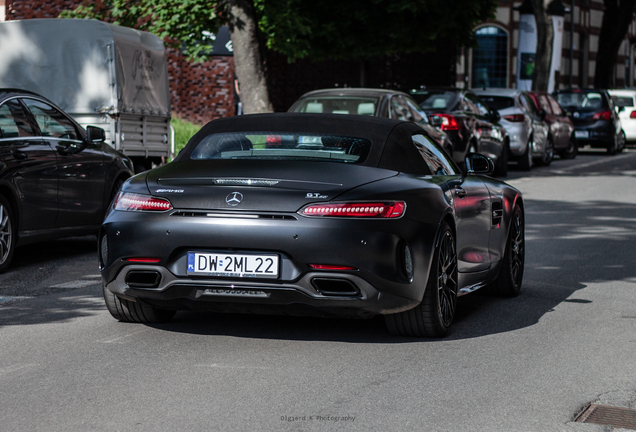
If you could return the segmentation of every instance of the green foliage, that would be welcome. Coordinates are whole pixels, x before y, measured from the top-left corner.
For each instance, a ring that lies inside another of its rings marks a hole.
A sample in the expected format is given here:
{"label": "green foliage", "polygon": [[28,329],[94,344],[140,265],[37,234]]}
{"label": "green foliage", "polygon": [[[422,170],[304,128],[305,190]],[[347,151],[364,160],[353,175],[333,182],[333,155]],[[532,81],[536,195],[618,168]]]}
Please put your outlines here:
{"label": "green foliage", "polygon": [[171,120],[171,124],[175,131],[175,155],[186,145],[190,138],[200,130],[202,126],[187,121],[173,116]]}
{"label": "green foliage", "polygon": [[[252,0],[259,22],[259,27],[266,46],[287,56],[290,61],[301,58],[309,57],[315,60],[370,57],[399,52],[422,52],[432,50],[437,40],[442,39],[458,45],[474,45],[473,29],[476,23],[494,16],[498,0]],[[168,40],[174,46],[183,46],[190,59],[205,59],[209,45],[205,43],[209,32],[214,33],[227,21],[227,3],[231,0],[102,0],[98,2],[85,2],[73,12],[65,13],[65,17],[105,19],[116,24],[135,27],[152,32]]]}

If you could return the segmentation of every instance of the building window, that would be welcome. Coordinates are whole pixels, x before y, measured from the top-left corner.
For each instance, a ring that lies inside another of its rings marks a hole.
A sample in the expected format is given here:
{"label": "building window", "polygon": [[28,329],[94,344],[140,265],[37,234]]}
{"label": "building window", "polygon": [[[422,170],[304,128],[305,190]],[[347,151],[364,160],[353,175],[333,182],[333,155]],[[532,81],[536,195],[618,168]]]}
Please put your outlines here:
{"label": "building window", "polygon": [[508,34],[503,30],[494,26],[487,26],[476,30],[475,35],[478,46],[472,50],[472,88],[491,87],[507,88],[508,44]]}

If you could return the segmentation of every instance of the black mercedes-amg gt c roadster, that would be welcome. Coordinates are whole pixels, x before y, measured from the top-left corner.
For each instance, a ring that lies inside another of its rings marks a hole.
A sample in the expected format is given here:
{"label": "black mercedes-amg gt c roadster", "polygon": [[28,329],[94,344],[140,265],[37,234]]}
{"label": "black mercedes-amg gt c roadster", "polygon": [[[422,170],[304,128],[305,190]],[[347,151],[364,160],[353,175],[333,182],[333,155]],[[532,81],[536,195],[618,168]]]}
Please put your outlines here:
{"label": "black mercedes-amg gt c roadster", "polygon": [[478,154],[467,154],[467,173],[462,173],[442,149],[416,123],[360,116],[286,113],[242,116],[215,120],[203,127],[171,163],[128,179],[115,199],[99,233],[99,257],[103,280],[103,292],[108,310],[118,321],[152,323],[169,321],[177,310],[207,310],[223,312],[277,313],[300,315],[369,317],[382,313],[390,333],[408,336],[440,337],[446,335],[454,318],[457,297],[481,288],[503,296],[516,296],[521,288],[524,265],[524,205],[520,191],[488,176],[494,168],[490,159]]}

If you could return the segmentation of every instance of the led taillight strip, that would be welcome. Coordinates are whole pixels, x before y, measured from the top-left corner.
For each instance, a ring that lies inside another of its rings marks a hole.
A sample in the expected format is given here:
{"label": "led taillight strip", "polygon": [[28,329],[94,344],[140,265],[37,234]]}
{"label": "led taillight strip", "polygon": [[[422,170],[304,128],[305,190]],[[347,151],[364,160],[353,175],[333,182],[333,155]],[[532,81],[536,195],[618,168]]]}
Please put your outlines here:
{"label": "led taillight strip", "polygon": [[406,206],[405,202],[383,202],[361,203],[354,203],[320,204],[310,205],[301,210],[299,214],[312,217],[343,217],[366,218],[397,218],[403,216]]}
{"label": "led taillight strip", "polygon": [[120,193],[117,198],[115,204],[114,209],[124,211],[165,211],[173,209],[171,203],[166,199],[137,194],[127,193]]}
{"label": "led taillight strip", "polygon": [[139,263],[159,263],[161,259],[159,258],[146,258],[141,257],[137,258],[126,258],[125,261]]}

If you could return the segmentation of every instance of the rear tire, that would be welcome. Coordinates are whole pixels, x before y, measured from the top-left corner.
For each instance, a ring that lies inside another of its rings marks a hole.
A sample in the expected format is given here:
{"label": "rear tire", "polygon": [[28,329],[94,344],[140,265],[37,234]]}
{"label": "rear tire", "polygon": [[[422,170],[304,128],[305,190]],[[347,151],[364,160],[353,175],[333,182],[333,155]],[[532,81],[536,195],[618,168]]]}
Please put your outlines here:
{"label": "rear tire", "polygon": [[518,159],[518,165],[519,169],[523,171],[527,171],[531,170],[532,164],[532,155],[531,148],[533,141],[533,137],[528,141],[526,150],[522,156]]}
{"label": "rear tire", "polygon": [[561,159],[574,159],[578,153],[578,144],[574,136],[571,136],[568,145],[565,149],[558,152],[559,155]]}
{"label": "rear tire", "polygon": [[0,273],[6,271],[10,265],[15,250],[16,236],[16,225],[12,209],[8,201],[4,196],[0,195]]}
{"label": "rear tire", "polygon": [[513,211],[508,236],[506,243],[502,265],[497,279],[485,289],[488,293],[500,296],[511,297],[517,296],[520,292],[522,284],[525,256],[525,238],[524,215],[520,206],[516,205]]}
{"label": "rear tire", "polygon": [[508,159],[509,145],[506,140],[503,147],[502,152],[497,160],[497,165],[494,173],[498,176],[503,176],[503,177],[507,176],[508,172]]}
{"label": "rear tire", "polygon": [[618,145],[617,152],[620,153],[624,150],[626,141],[626,139],[624,131],[621,130],[620,134],[619,135],[619,141]]}
{"label": "rear tire", "polygon": [[143,303],[135,302],[124,299],[118,297],[109,290],[103,285],[103,294],[107,308],[110,314],[116,319],[123,322],[129,322],[150,324],[155,323],[164,323],[170,321],[177,312],[174,310],[169,310],[159,309]]}
{"label": "rear tire", "polygon": [[435,250],[424,295],[421,303],[413,309],[395,314],[385,315],[385,321],[388,331],[392,334],[402,336],[408,336],[438,338],[446,335],[453,320],[456,308],[458,272],[455,237],[448,224],[444,223],[438,245]]}
{"label": "rear tire", "polygon": [[546,144],[544,151],[544,152],[541,157],[538,161],[541,166],[549,166],[551,163],[553,159],[554,155],[554,147],[553,143],[551,139],[547,139]]}

